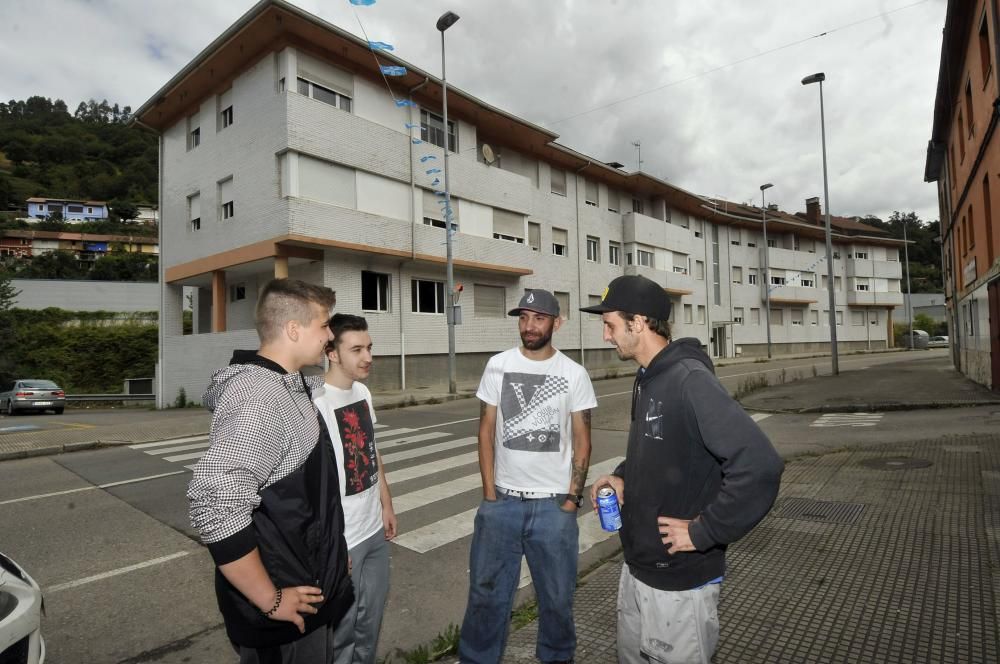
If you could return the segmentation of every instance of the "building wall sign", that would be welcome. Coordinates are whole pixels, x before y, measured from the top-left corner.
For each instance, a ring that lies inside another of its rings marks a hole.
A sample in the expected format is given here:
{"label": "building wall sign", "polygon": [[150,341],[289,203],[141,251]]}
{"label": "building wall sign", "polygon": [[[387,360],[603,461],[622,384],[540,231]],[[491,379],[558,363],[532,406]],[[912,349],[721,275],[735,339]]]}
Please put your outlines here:
{"label": "building wall sign", "polygon": [[974,256],[970,261],[965,264],[963,271],[963,285],[967,286],[975,281],[976,277],[976,259]]}

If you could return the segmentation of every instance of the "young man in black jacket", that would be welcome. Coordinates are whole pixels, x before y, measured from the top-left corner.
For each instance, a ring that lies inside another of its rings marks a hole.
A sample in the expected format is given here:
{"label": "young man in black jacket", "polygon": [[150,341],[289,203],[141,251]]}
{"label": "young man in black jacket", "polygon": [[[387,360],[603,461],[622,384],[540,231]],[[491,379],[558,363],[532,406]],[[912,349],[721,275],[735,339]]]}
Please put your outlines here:
{"label": "young man in black jacket", "polygon": [[604,339],[614,345],[621,359],[632,359],[640,366],[633,390],[631,422],[626,459],[611,475],[602,476],[593,483],[591,496],[596,508],[596,491],[609,484],[616,491],[622,512],[621,537],[625,559],[619,587],[618,608],[618,661],[629,664],[649,663],[710,662],[717,645],[719,630],[717,604],[725,569],[725,548],[748,533],[767,513],[776,497],[784,464],[763,432],[717,380],[711,361],[694,338],[671,340],[669,322],[671,303],[663,288],[642,276],[623,276],[611,281],[600,304],[580,310],[603,315]]}
{"label": "young man in black jacket", "polygon": [[241,664],[314,664],[333,663],[333,630],[353,601],[337,468],[328,432],[310,397],[311,389],[323,385],[322,376],[307,379],[299,372],[303,367],[320,362],[331,335],[327,322],[336,297],[330,289],[291,279],[269,281],[260,294],[256,311],[256,325],[261,344],[258,351],[236,351],[229,366],[216,372],[202,402],[213,412],[209,449],[197,464],[188,491],[190,518],[216,563],[215,593],[230,638],[239,653]]}

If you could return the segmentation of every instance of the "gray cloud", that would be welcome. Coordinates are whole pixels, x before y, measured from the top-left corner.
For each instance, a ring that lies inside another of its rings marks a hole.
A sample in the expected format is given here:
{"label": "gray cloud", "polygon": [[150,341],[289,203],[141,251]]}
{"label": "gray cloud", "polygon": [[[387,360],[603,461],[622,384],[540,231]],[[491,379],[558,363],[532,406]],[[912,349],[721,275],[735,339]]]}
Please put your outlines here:
{"label": "gray cloud", "polygon": [[[759,184],[773,182],[768,198],[790,211],[803,210],[805,197],[822,196],[818,88],[800,86],[801,77],[822,70],[828,77],[824,87],[832,211],[839,215],[874,214],[884,217],[896,209],[915,210],[926,220],[938,218],[935,188],[921,181],[926,143],[930,133],[945,0],[931,0],[874,20],[836,29],[911,3],[862,0],[809,4],[806,10],[773,0],[750,3],[667,3],[654,0],[509,0],[503,3],[466,0],[378,1],[374,6],[355,8],[345,0],[302,0],[301,7],[359,36],[358,16],[371,38],[394,44],[397,55],[430,72],[440,71],[440,41],[433,22],[449,8],[463,17],[447,34],[449,81],[486,101],[560,133],[560,142],[603,161],[618,160],[635,169],[634,140],[642,140],[643,169],[692,191],[742,201],[759,201]],[[35,94],[64,99],[70,107],[92,97],[138,106],[251,6],[252,2],[128,1],[7,0],[0,30],[0,99],[23,98]],[[825,32],[829,34],[770,53],[775,48]],[[569,120],[575,114],[635,96],[631,99]]]}

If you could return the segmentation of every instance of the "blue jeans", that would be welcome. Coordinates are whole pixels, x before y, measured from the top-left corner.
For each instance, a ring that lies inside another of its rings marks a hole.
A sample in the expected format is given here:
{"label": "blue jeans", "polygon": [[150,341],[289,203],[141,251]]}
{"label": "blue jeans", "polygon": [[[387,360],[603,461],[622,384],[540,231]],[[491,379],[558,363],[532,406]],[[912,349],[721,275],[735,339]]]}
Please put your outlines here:
{"label": "blue jeans", "polygon": [[519,579],[522,554],[527,560],[538,602],[538,631],[536,655],[542,662],[570,660],[574,657],[576,642],[573,608],[578,556],[578,530],[576,509],[569,513],[561,508],[561,498],[523,500],[498,493],[497,501],[482,501],[476,516],[470,555],[470,589],[459,645],[459,660],[464,664],[497,664],[501,661],[505,647],[513,601]]}
{"label": "blue jeans", "polygon": [[335,664],[375,664],[377,644],[388,591],[390,563],[389,556],[389,546],[382,529],[349,550],[352,566],[351,576],[355,591],[355,599],[352,605],[335,630],[333,640]]}

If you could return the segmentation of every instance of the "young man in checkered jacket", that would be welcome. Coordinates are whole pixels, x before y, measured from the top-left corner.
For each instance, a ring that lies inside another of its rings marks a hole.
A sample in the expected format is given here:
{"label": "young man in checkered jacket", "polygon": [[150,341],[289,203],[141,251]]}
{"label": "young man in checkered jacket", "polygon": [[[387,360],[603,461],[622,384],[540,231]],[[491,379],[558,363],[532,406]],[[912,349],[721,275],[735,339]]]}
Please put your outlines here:
{"label": "young man in checkered jacket", "polygon": [[236,351],[229,366],[216,372],[202,401],[213,413],[209,450],[196,465],[188,493],[191,520],[216,563],[216,595],[228,634],[243,664],[333,663],[333,631],[353,601],[337,468],[327,430],[310,397],[311,389],[322,385],[322,377],[304,378],[300,368],[320,362],[330,335],[328,319],[336,298],[330,289],[291,279],[277,279],[266,284],[259,297],[255,319],[261,347],[258,351]]}

